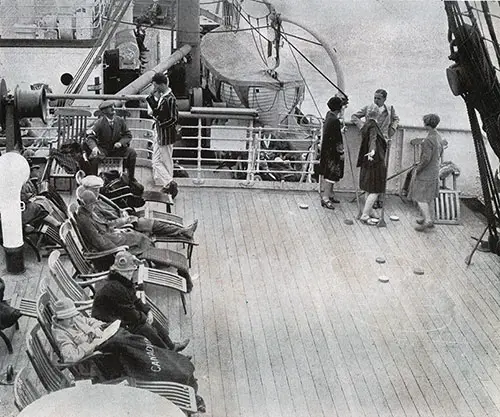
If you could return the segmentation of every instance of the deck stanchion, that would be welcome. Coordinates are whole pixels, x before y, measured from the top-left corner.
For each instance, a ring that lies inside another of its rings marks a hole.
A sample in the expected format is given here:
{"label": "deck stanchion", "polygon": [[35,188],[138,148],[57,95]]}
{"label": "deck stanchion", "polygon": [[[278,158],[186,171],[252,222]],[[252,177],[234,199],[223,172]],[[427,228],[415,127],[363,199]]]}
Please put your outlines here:
{"label": "deck stanchion", "polygon": [[248,152],[247,171],[247,175],[246,179],[248,183],[254,180],[254,176],[255,172],[254,168],[256,152],[257,147],[256,143],[260,142],[261,136],[261,129],[263,128],[259,127],[257,132],[258,133],[254,134],[254,130],[253,119],[250,123],[249,130],[250,137],[252,140],[248,143],[250,144]]}
{"label": "deck stanchion", "polygon": [[193,183],[197,184],[201,184],[203,183],[203,179],[201,177],[201,163],[202,141],[202,118],[200,117],[198,118],[197,133],[197,170],[196,179],[193,180]]}

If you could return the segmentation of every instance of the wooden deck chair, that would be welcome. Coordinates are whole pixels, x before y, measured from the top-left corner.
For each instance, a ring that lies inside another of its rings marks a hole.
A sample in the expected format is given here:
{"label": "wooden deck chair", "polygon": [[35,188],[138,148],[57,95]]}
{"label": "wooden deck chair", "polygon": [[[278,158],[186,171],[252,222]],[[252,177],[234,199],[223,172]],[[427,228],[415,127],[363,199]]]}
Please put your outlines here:
{"label": "wooden deck chair", "polygon": [[166,398],[172,402],[188,414],[196,413],[197,411],[196,395],[194,389],[190,386],[185,385],[173,382],[155,381],[141,381],[130,378],[129,381],[130,385],[134,387],[148,390]]}
{"label": "wooden deck chair", "polygon": [[[165,220],[176,224],[183,225],[183,221],[182,217],[174,214],[170,212],[170,207],[174,204],[170,196],[164,193],[157,191],[145,191],[142,197],[146,202],[158,202],[166,204],[166,212],[163,212],[151,210],[149,211],[150,215],[145,216],[156,219]],[[75,178],[78,185],[82,185],[82,179],[86,176],[85,172],[80,170],[76,174]],[[123,193],[126,193],[125,196],[132,195],[129,188],[127,189],[121,190],[119,198],[123,198]],[[113,202],[113,198],[107,198]]]}
{"label": "wooden deck chair", "polygon": [[[187,248],[186,255],[189,263],[189,267],[193,266],[192,265],[192,255],[194,247],[199,245],[194,240],[194,239],[181,236],[173,236],[153,235],[152,238],[155,242],[168,243],[182,243],[183,246]],[[111,200],[104,196],[99,194],[99,199],[105,202],[115,210],[120,213],[123,209],[118,206]],[[82,192],[86,189],[80,185],[76,189],[76,193],[77,201],[80,202]],[[182,224],[176,223],[169,220],[157,219],[153,221],[163,222],[175,225],[179,227],[184,227]],[[125,225],[121,228],[128,227],[133,228],[133,225]],[[72,206],[72,211],[76,210]]]}
{"label": "wooden deck chair", "polygon": [[[160,382],[154,381],[137,381],[131,378],[131,385],[140,388],[149,390],[165,397],[184,410],[188,412],[197,412],[195,393],[193,388],[182,384],[164,381]],[[52,347],[56,346],[56,354],[60,357],[59,351],[50,331],[52,319],[52,310],[49,308],[52,296],[46,291],[39,299],[38,306],[44,325],[40,322],[36,327],[42,328]],[[51,377],[46,379],[55,380],[51,385],[57,386],[58,375],[64,375],[59,368],[68,368],[77,379],[88,377],[76,368],[76,365],[82,364],[83,360],[77,364],[58,364],[57,366],[52,362],[42,346],[40,346],[41,356],[46,355],[43,359],[45,363],[44,369],[48,369]],[[83,359],[85,362],[94,361],[106,354],[97,352]],[[45,388],[50,391],[50,389],[44,384]],[[37,334],[39,345],[41,345]]]}
{"label": "wooden deck chair", "polygon": [[[78,279],[92,279],[100,277],[104,271],[97,271],[92,261],[99,255],[90,256],[85,252],[81,241],[71,221],[67,220],[60,228],[60,235],[70,259],[77,273]],[[184,312],[187,313],[185,294],[187,293],[187,282],[185,278],[168,271],[142,266],[139,268],[140,280],[145,283],[174,289],[179,291]],[[128,247],[117,247],[113,255],[119,251],[126,249]],[[106,253],[107,257],[110,254]]]}
{"label": "wooden deck chair", "polygon": [[40,328],[40,324],[37,323],[27,335],[26,342],[26,351],[29,359],[41,383],[47,391],[51,392],[72,386],[73,382],[62,370],[57,368],[52,361],[49,354],[44,347],[39,335]]}
{"label": "wooden deck chair", "polygon": [[[62,145],[74,142],[81,144],[83,138],[87,129],[87,121],[91,114],[88,110],[72,108],[56,108],[57,124],[57,140],[55,141],[56,149],[60,149]],[[75,173],[69,173],[54,159],[47,165],[45,177],[48,181],[53,183],[57,189],[57,180],[65,180],[69,182],[69,186],[67,191],[71,191]]]}
{"label": "wooden deck chair", "polygon": [[[440,187],[438,196],[434,199],[434,212],[435,214],[434,223],[439,224],[460,224],[460,192],[457,188],[457,181],[458,173],[453,172],[451,176],[452,182],[451,186],[448,186],[446,179],[440,180]],[[416,164],[419,160],[421,152],[421,145],[425,138],[415,138],[410,141],[414,151],[414,161]],[[441,164],[443,162],[444,150],[440,160]]]}
{"label": "wooden deck chair", "polygon": [[[91,292],[94,293],[94,289],[93,285],[97,282],[105,280],[108,274],[107,271],[99,273],[96,277],[91,279],[81,280],[76,285],[76,282],[61,262],[60,257],[61,253],[57,250],[54,250],[50,255],[48,259],[48,264],[51,275],[58,287],[67,297],[73,299],[78,306],[92,305],[92,303],[89,297],[85,291],[85,288],[90,288]],[[82,302],[87,298],[89,299],[86,303]],[[82,300],[77,302],[76,300]]]}
{"label": "wooden deck chair", "polygon": [[[154,247],[143,252],[139,257],[149,262],[160,265],[171,266],[183,271],[187,272],[189,264],[187,257],[180,253],[172,250]],[[91,256],[95,259],[102,258],[109,255],[109,251],[114,253],[127,248],[121,247],[105,251],[96,252],[89,250],[81,233],[78,229],[75,217],[78,207],[78,203],[71,203],[68,208],[68,216],[75,234],[80,243],[85,257],[90,258]],[[186,280],[191,279],[185,276]],[[107,253],[108,255],[102,255]]]}
{"label": "wooden deck chair", "polygon": [[[96,351],[77,362],[72,363],[64,362],[59,348],[52,334],[53,308],[53,304],[57,298],[53,290],[48,286],[46,290],[41,294],[37,300],[37,315],[38,323],[50,345],[52,349],[60,360],[52,366],[61,369],[68,369],[76,379],[88,379],[98,375],[101,380],[106,368],[99,364],[99,360],[104,356],[109,354]],[[78,305],[77,309],[83,312],[90,307],[88,305]]]}
{"label": "wooden deck chair", "polygon": [[15,378],[14,383],[14,402],[17,408],[21,411],[33,402],[40,398],[42,395],[35,387],[31,380],[26,376],[27,368],[23,367],[18,373]]}
{"label": "wooden deck chair", "polygon": [[104,172],[117,171],[121,175],[124,171],[124,158],[116,157],[106,157],[99,161],[97,175],[99,175]]}
{"label": "wooden deck chair", "polygon": [[[60,264],[60,267],[54,269],[53,278],[60,291],[67,297],[73,300],[78,308],[90,308],[92,304],[91,296],[82,288],[89,283],[87,282],[82,282],[75,279],[68,273],[64,270],[64,266]],[[146,295],[144,301],[151,309],[153,316],[164,328],[168,330],[170,324],[168,319],[158,307],[154,303],[151,298]],[[49,258],[49,266],[60,263],[58,251],[54,251]],[[107,277],[107,272],[99,274],[106,274]]]}

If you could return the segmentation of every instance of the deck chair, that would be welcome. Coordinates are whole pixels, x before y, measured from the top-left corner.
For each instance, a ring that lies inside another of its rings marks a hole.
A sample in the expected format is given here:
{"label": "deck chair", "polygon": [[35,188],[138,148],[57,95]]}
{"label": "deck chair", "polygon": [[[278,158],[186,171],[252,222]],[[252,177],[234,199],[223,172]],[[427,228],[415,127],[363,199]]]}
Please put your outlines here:
{"label": "deck chair", "polygon": [[[98,278],[102,276],[103,272],[107,275],[108,271],[97,271],[93,263],[94,259],[98,259],[98,254],[89,254],[85,252],[79,236],[69,219],[61,226],[60,231],[61,240],[63,241],[69,257],[77,273],[78,280],[84,280]],[[185,295],[187,292],[187,282],[185,278],[168,271],[142,266],[139,269],[139,280],[145,283],[174,289],[179,291],[183,308],[185,315],[187,312]],[[113,256],[118,252],[128,247],[117,247],[112,254]],[[105,256],[110,256],[106,252]]]}
{"label": "deck chair", "polygon": [[[189,265],[187,257],[180,253],[172,250],[153,247],[144,251],[139,257],[147,262],[167,267],[175,267],[178,271],[177,276],[184,278],[189,292],[192,287],[192,282],[188,271]],[[81,233],[78,229],[75,217],[78,207],[77,203],[72,203],[68,208],[68,216],[76,239],[79,243],[85,258],[92,259],[95,267],[97,261],[128,248],[124,247],[119,247],[112,249],[98,252],[89,250]],[[107,265],[105,269],[110,268]],[[109,264],[113,263],[114,259]]]}
{"label": "deck chair", "polygon": [[188,414],[196,413],[197,411],[196,395],[194,389],[190,386],[172,382],[166,382],[146,381],[136,380],[132,378],[128,379],[130,386],[148,390],[166,398],[172,402]]}
{"label": "deck chair", "polygon": [[99,161],[97,175],[99,175],[104,172],[117,171],[121,175],[124,171],[124,158],[116,157],[106,157]]}
{"label": "deck chair", "polygon": [[[157,191],[144,191],[142,198],[147,202],[156,202],[165,204],[166,212],[152,211],[150,212],[156,216],[149,215],[148,217],[169,221],[177,224],[182,225],[183,221],[182,217],[171,213],[171,207],[174,203],[170,195]],[[134,195],[131,192],[129,187],[124,187],[116,190],[116,198],[113,195],[107,196],[110,201]],[[82,185],[82,179],[86,176],[85,172],[80,170],[77,173],[75,177],[77,185]]]}
{"label": "deck chair", "polygon": [[[460,224],[460,192],[457,188],[457,178],[460,174],[454,171],[451,176],[452,181],[451,185],[447,185],[447,179],[441,179],[439,193],[434,202],[434,210],[435,216],[434,223],[439,224]],[[416,164],[419,160],[421,151],[421,145],[425,138],[415,138],[410,141],[411,146],[413,146],[414,156],[414,161]],[[439,162],[443,163],[444,150]]]}
{"label": "deck chair", "polygon": [[[90,379],[97,376],[100,380],[104,379],[106,368],[99,362],[102,357],[110,354],[97,351],[83,358],[77,362],[72,363],[64,362],[61,353],[52,333],[53,308],[53,304],[57,298],[53,290],[48,286],[45,291],[41,294],[37,300],[37,315],[38,323],[50,345],[53,351],[60,360],[52,366],[61,369],[68,369],[75,379]],[[76,308],[86,315],[85,310],[88,310],[89,305],[80,305]]]}
{"label": "deck chair", "polygon": [[[127,378],[130,385],[149,390],[165,397],[184,410],[188,412],[197,412],[195,393],[193,388],[182,384],[164,381],[159,382],[145,381],[137,381],[132,378]],[[56,365],[51,361],[49,356],[43,347],[37,333],[32,339],[37,351],[42,359],[38,362],[43,362],[40,371],[48,374],[43,380],[37,372],[42,383],[48,391],[52,391],[60,384],[66,384],[67,379],[60,369],[66,367],[71,371],[75,378],[79,379],[82,375],[80,371],[75,371],[75,364],[62,364]],[[59,351],[50,331],[51,327],[52,310],[49,308],[52,297],[49,292],[45,292],[39,299],[38,305],[43,325],[40,321],[35,327],[37,330],[41,328],[58,356],[60,355]],[[107,354],[97,352],[83,359],[85,362],[94,361]],[[45,385],[44,381],[50,381],[50,384]],[[62,386],[58,390],[67,386]]]}
{"label": "deck chair", "polygon": [[[199,245],[194,240],[186,237],[180,236],[165,236],[153,235],[152,238],[155,242],[168,243],[181,243],[187,248],[186,255],[189,263],[189,267],[193,266],[192,265],[192,254],[194,247]],[[118,206],[111,200],[106,197],[106,196],[99,194],[99,199],[106,203],[119,213],[124,210]],[[81,185],[77,187],[76,192],[77,201],[81,202],[81,193],[86,189]],[[168,223],[169,224],[173,224],[179,227],[184,227],[183,225],[169,220],[156,218],[155,221]],[[124,227],[132,227],[132,225]],[[73,212],[76,209],[72,208]]]}
{"label": "deck chair", "polygon": [[14,383],[14,402],[19,411],[21,411],[33,402],[40,398],[42,396],[39,392],[35,387],[31,380],[26,376],[27,368],[23,367],[18,373],[15,378]]}
{"label": "deck chair", "polygon": [[[83,138],[87,129],[87,121],[91,114],[88,110],[72,108],[56,108],[57,124],[57,137],[54,148],[60,149],[63,144],[76,143],[81,144]],[[65,180],[69,182],[69,186],[67,190],[71,192],[75,173],[68,173],[54,158],[47,163],[46,171],[44,177],[57,188],[56,184],[58,180]]]}
{"label": "deck chair", "polygon": [[[60,259],[60,253],[58,250],[54,250],[49,256],[48,260],[48,264],[51,276],[61,291],[69,298],[75,301],[76,306],[83,306],[87,305],[91,306],[92,302],[85,291],[88,287],[94,295],[94,289],[93,285],[97,282],[104,281],[107,277],[108,273],[107,271],[96,274],[97,276],[91,279],[81,280],[76,284],[76,281],[67,270],[62,263]],[[88,298],[87,302],[83,301]]]}
{"label": "deck chair", "polygon": [[[70,275],[61,263],[59,259],[59,255],[58,251],[54,251],[49,258],[49,266],[51,270],[53,279],[61,292],[67,297],[73,300],[78,308],[82,308],[86,309],[92,307],[92,301],[91,296],[83,289],[89,282],[82,282],[77,280],[70,276]],[[154,303],[151,298],[145,295],[145,302],[151,309],[153,316],[165,329],[169,330],[169,320],[163,313]],[[50,267],[51,263],[54,266],[60,263],[60,265],[54,268]],[[101,274],[107,275],[107,271]]]}
{"label": "deck chair", "polygon": [[52,361],[49,354],[44,347],[39,335],[40,328],[40,324],[37,323],[27,335],[26,342],[26,351],[29,359],[41,383],[47,391],[51,392],[72,386],[73,384],[72,380],[62,370],[57,368]]}

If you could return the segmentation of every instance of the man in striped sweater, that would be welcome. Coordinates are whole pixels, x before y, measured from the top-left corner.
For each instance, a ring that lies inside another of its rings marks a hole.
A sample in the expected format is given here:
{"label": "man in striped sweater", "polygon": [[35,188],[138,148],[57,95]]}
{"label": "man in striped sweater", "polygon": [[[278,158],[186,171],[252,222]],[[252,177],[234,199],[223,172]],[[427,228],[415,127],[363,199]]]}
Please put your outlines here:
{"label": "man in striped sweater", "polygon": [[153,145],[153,178],[156,184],[162,186],[162,191],[171,194],[174,199],[178,192],[177,184],[173,179],[174,170],[173,153],[173,146],[177,139],[178,113],[176,99],[169,86],[169,78],[164,74],[160,73],[156,73],[152,79],[154,90],[147,98],[148,108],[148,112],[156,120],[157,140]]}

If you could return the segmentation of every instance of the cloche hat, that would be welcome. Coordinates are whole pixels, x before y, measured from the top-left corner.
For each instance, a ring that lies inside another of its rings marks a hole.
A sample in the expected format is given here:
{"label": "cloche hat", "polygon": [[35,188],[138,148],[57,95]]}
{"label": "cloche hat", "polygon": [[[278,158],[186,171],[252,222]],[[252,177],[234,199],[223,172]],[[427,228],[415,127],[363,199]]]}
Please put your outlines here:
{"label": "cloche hat", "polygon": [[114,263],[110,269],[117,272],[121,275],[129,279],[132,279],[134,272],[138,269],[138,265],[141,263],[139,259],[127,251],[121,251],[116,254]]}

